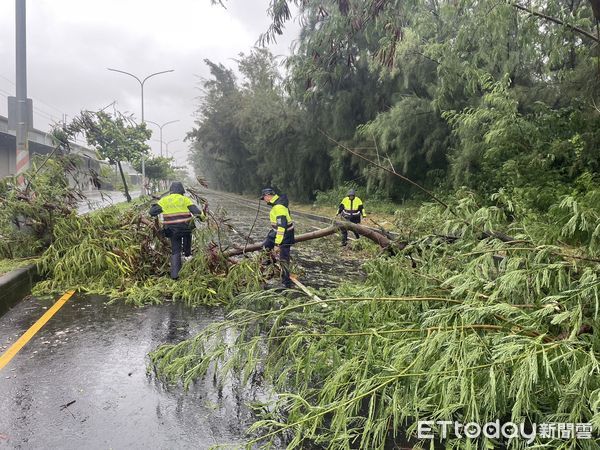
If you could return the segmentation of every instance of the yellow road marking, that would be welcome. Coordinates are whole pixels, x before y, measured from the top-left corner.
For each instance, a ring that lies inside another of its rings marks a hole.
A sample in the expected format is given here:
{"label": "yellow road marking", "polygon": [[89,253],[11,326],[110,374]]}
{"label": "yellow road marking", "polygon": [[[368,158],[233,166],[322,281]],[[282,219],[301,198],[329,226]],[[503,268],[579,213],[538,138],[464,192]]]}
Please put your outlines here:
{"label": "yellow road marking", "polygon": [[12,359],[29,341],[53,316],[71,297],[75,292],[73,289],[65,293],[50,309],[27,330],[13,345],[0,356],[0,370],[9,363]]}

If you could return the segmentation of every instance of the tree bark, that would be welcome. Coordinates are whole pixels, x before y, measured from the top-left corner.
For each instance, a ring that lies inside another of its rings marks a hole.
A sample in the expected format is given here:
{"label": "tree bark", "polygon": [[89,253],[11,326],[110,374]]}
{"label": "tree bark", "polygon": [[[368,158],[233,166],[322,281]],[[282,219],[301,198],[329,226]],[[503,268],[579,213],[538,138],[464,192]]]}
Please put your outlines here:
{"label": "tree bark", "polygon": [[[297,243],[324,237],[338,232],[339,229],[344,228],[355,232],[373,241],[383,248],[389,247],[392,243],[392,241],[380,233],[364,226],[345,221],[335,221],[333,225],[326,228],[296,236],[295,241]],[[232,248],[228,249],[223,252],[223,257],[229,257],[258,251],[263,249],[263,243],[259,243],[246,246],[245,250],[242,248]]]}
{"label": "tree bark", "polygon": [[131,197],[129,193],[128,188],[123,170],[120,161],[117,161],[117,164],[120,172],[124,187],[124,191],[127,201],[127,202],[131,202]]}

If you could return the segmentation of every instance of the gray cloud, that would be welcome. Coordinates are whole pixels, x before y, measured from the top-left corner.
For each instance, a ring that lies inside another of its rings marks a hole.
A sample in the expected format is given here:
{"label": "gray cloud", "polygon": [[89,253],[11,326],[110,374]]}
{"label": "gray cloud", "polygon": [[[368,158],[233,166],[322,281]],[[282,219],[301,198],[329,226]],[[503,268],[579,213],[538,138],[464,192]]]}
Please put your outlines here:
{"label": "gray cloud", "polygon": [[[204,62],[205,58],[230,66],[240,52],[248,53],[258,37],[268,26],[269,20],[265,12],[270,0],[229,0],[223,12],[219,6],[207,7],[209,0],[174,0],[167,3],[162,1],[118,0],[38,0],[28,4],[28,96],[34,99],[36,128],[47,131],[49,123],[62,118],[62,113],[71,117],[84,109],[96,110],[116,101],[119,110],[140,117],[140,86],[132,77],[106,70],[111,67],[133,73],[142,78],[150,73],[173,68],[175,72],[156,76],[146,82],[144,89],[145,118],[161,124],[171,120],[180,120],[163,128],[163,140],[180,139],[168,148],[177,151],[177,163],[184,164],[187,144],[182,141],[194,125],[194,112],[198,108],[198,78],[210,75]],[[6,95],[14,95],[14,19],[14,2],[0,2],[0,60],[10,63],[0,66],[0,114],[6,115]],[[298,27],[293,23],[285,36],[270,49],[276,54],[287,53],[290,43],[296,36]],[[158,154],[160,143],[151,141],[154,153]],[[152,127],[155,131],[152,139],[158,139],[158,128]],[[90,8],[94,14],[89,14],[82,4]]]}

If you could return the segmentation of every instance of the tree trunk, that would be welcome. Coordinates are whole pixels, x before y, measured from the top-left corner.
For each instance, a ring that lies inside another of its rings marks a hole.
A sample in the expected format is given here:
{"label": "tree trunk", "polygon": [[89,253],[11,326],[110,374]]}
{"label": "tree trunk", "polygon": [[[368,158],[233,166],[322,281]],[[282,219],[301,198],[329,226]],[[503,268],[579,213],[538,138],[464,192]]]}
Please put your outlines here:
{"label": "tree trunk", "polygon": [[[345,221],[335,221],[333,225],[323,229],[299,235],[295,239],[296,243],[324,237],[336,233],[339,229],[344,228],[354,231],[359,234],[362,235],[375,242],[383,248],[389,247],[392,241],[378,232],[364,226]],[[223,257],[229,257],[262,250],[263,246],[262,242],[257,244],[248,245],[244,248],[232,248],[228,249],[223,252]]]}
{"label": "tree trunk", "polygon": [[131,197],[129,193],[127,184],[125,176],[120,161],[117,161],[117,163],[121,176],[124,187],[124,191],[127,201],[127,202],[131,202]]}

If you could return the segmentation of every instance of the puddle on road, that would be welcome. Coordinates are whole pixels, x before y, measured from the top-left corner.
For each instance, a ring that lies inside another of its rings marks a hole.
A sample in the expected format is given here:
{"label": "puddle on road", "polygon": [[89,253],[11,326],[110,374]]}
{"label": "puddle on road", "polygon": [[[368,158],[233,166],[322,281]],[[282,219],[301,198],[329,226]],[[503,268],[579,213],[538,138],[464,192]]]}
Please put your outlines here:
{"label": "puddle on road", "polygon": [[[207,325],[223,318],[221,310],[214,308],[190,308],[174,303],[138,308],[116,303],[106,307],[106,298],[74,296],[1,373],[0,389],[0,433],[8,437],[3,442],[13,448],[184,448],[205,449],[218,443],[240,444],[250,420],[250,413],[245,405],[252,400],[264,400],[264,394],[258,391],[251,392],[231,383],[219,390],[211,376],[199,381],[186,392],[179,386],[166,386],[146,371],[148,360],[147,354],[163,343],[175,343],[195,335]],[[5,316],[0,324],[0,345],[8,345],[16,339],[15,330],[26,329],[33,319],[20,310],[36,304],[40,310],[46,301],[32,299],[18,305]]]}

